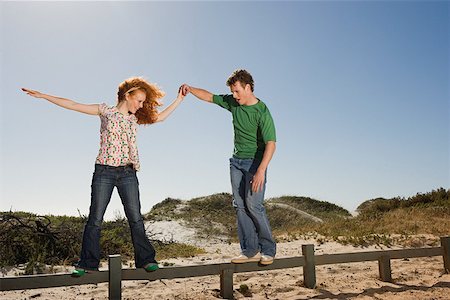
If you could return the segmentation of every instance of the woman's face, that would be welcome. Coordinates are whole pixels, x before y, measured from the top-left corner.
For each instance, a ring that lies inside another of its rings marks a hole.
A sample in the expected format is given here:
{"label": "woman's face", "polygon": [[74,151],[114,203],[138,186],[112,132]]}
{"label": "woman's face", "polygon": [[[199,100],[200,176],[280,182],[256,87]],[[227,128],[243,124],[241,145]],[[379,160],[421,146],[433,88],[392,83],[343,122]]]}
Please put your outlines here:
{"label": "woman's face", "polygon": [[129,112],[133,114],[135,114],[137,110],[138,110],[143,107],[143,104],[146,99],[146,94],[144,91],[140,90],[136,90],[131,94],[126,95],[127,107]]}

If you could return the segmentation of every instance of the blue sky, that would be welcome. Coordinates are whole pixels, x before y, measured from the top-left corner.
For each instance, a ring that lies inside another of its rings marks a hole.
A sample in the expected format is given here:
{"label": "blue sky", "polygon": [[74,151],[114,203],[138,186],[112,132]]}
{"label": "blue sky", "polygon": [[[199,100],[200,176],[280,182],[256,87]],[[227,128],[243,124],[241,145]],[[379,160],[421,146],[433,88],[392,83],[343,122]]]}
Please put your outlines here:
{"label": "blue sky", "polygon": [[[230,92],[224,83],[233,70],[243,67],[251,72],[255,80],[255,94],[269,106],[275,121],[277,130],[277,150],[268,170],[267,198],[285,195],[307,196],[334,203],[352,211],[363,201],[377,197],[409,196],[450,185],[449,78],[450,28],[449,1],[411,1],[227,2],[184,2],[1,2],[0,114],[1,160],[0,210],[26,211],[42,214],[88,214],[91,178],[99,144],[99,118],[61,109],[43,100],[27,97],[19,88],[25,87],[87,103],[115,104],[117,85],[130,76],[142,76],[159,85],[166,92],[165,105],[172,101],[180,84],[187,83],[219,94]],[[142,212],[148,212],[153,205],[168,197],[186,199],[230,190],[228,159],[233,150],[231,117],[227,111],[189,96],[166,122],[139,128],[138,143],[141,161],[140,184]],[[124,213],[116,191],[106,213],[106,219]]]}

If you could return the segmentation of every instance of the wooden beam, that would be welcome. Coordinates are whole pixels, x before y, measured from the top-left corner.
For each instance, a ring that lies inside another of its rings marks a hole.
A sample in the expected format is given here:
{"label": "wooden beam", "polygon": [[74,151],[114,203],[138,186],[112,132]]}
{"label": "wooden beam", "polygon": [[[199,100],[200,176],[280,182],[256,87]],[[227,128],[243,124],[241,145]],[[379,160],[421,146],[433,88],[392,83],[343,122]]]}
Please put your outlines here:
{"label": "wooden beam", "polygon": [[392,250],[379,251],[359,252],[347,253],[327,254],[315,256],[316,265],[336,264],[341,263],[347,263],[369,261],[376,261],[383,255],[387,255],[391,259],[412,258],[434,256],[442,255],[442,247],[431,247],[429,248],[423,248]]}
{"label": "wooden beam", "polygon": [[314,253],[314,246],[313,244],[310,244],[306,245],[302,245],[302,253],[305,258],[305,263],[303,267],[304,285],[308,288],[315,288],[316,284],[315,258]]}
{"label": "wooden beam", "polygon": [[119,255],[110,255],[109,258],[109,299],[112,300],[120,300],[121,298],[121,291],[122,269],[122,265],[121,256]]}
{"label": "wooden beam", "polygon": [[183,278],[203,276],[214,275],[219,275],[221,269],[225,268],[226,264],[208,264],[206,265],[184,266],[174,267],[160,268],[159,270],[152,272],[146,272],[143,268],[137,269],[122,269],[122,280],[151,280]]}
{"label": "wooden beam", "polygon": [[[229,263],[224,263],[220,264],[210,264],[190,266],[165,267],[151,273],[149,273],[142,269],[122,269],[122,280],[151,280],[168,279],[183,278],[216,275],[220,275],[220,270],[228,268],[231,264]],[[262,266],[255,262],[240,264],[234,264],[234,273],[261,271],[300,267],[304,265],[304,257],[291,257],[287,258],[275,259],[272,265]]]}
{"label": "wooden beam", "polygon": [[289,268],[300,267],[304,266],[305,262],[305,258],[302,256],[298,257],[280,258],[279,259],[275,258],[273,263],[269,265],[263,266],[257,262],[253,262],[241,264],[235,264],[234,273],[250,272],[257,271],[264,271],[282,269]]}
{"label": "wooden beam", "polygon": [[441,242],[442,252],[444,263],[444,270],[446,273],[450,273],[450,237],[446,236],[448,237],[442,237],[440,238]]}
{"label": "wooden beam", "polygon": [[380,279],[385,282],[392,282],[391,269],[391,265],[389,256],[385,255],[383,255],[378,259],[379,271]]}
{"label": "wooden beam", "polygon": [[222,269],[220,273],[220,296],[225,299],[233,299],[233,269],[231,265],[229,268]]}
{"label": "wooden beam", "polygon": [[40,288],[71,286],[90,284],[94,284],[108,282],[108,271],[92,271],[81,277],[73,277],[69,274],[59,274],[24,276],[4,277],[0,279],[0,291],[16,290],[20,290]]}

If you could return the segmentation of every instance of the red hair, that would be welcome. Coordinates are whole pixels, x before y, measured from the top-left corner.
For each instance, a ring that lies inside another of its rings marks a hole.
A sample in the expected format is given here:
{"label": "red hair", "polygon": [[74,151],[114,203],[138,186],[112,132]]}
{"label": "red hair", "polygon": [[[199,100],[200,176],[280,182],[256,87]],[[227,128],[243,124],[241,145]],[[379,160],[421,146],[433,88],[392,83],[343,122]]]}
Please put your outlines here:
{"label": "red hair", "polygon": [[146,95],[146,99],[143,104],[143,107],[136,111],[135,115],[138,119],[137,124],[152,124],[157,120],[158,116],[158,112],[157,107],[162,105],[159,100],[161,98],[166,94],[158,87],[154,84],[150,83],[143,78],[139,77],[133,77],[127,79],[118,86],[118,102],[124,101],[127,93],[131,95],[137,90],[143,91]]}

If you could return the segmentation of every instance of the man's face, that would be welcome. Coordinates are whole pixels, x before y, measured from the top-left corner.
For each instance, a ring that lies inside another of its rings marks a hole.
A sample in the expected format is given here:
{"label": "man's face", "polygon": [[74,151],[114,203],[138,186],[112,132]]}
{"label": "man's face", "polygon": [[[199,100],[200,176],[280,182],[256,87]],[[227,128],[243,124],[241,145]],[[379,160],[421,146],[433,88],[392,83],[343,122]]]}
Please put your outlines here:
{"label": "man's face", "polygon": [[238,103],[238,104],[243,105],[245,105],[248,99],[249,95],[250,86],[247,84],[244,88],[240,81],[237,81],[229,87],[233,96]]}

